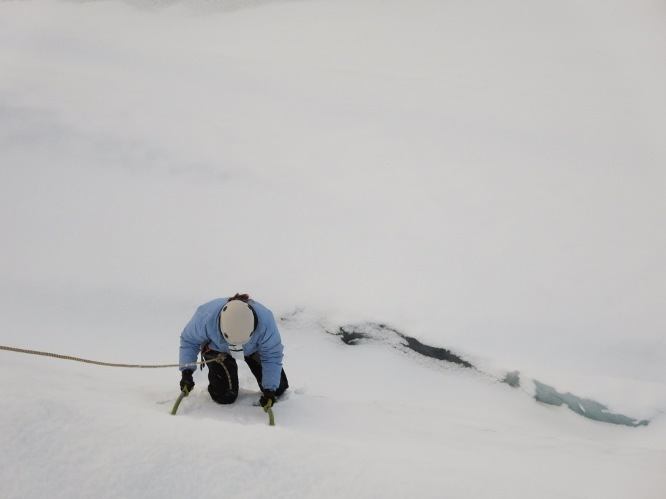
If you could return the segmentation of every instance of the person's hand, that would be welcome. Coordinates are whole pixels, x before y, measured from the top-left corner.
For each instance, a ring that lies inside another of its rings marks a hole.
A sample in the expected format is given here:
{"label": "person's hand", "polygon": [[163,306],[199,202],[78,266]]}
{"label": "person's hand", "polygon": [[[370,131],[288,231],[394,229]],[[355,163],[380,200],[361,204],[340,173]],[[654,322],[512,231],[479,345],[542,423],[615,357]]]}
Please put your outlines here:
{"label": "person's hand", "polygon": [[195,385],[193,378],[193,370],[187,369],[182,371],[182,377],[180,383],[180,387],[181,391],[185,391],[187,395],[191,392]]}
{"label": "person's hand", "polygon": [[260,404],[262,408],[266,409],[273,406],[276,402],[277,398],[274,391],[270,390],[263,390],[263,394],[260,399]]}

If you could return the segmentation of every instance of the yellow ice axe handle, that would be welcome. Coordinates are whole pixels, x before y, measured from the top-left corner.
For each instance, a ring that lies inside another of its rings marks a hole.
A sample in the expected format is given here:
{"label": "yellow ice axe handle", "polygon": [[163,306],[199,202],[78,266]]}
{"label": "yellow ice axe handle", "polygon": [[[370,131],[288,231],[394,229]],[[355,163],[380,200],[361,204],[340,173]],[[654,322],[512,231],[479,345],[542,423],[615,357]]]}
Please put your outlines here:
{"label": "yellow ice axe handle", "polygon": [[269,425],[271,426],[275,426],[274,413],[273,415],[272,407],[273,403],[272,400],[268,400],[266,405],[262,407],[264,411],[268,414],[269,418]]}
{"label": "yellow ice axe handle", "polygon": [[185,397],[189,394],[189,390],[185,387],[181,392],[176,401],[171,411],[171,415],[176,415],[177,411],[182,400]]}

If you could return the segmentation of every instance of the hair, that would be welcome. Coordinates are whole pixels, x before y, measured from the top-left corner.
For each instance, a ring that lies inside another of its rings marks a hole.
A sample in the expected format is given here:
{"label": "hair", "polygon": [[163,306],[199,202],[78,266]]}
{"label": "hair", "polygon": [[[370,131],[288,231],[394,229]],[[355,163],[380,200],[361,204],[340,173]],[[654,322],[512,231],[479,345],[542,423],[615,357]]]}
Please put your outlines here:
{"label": "hair", "polygon": [[239,300],[247,304],[250,298],[248,294],[246,293],[243,294],[237,293],[232,297],[228,299],[230,300],[227,301]]}

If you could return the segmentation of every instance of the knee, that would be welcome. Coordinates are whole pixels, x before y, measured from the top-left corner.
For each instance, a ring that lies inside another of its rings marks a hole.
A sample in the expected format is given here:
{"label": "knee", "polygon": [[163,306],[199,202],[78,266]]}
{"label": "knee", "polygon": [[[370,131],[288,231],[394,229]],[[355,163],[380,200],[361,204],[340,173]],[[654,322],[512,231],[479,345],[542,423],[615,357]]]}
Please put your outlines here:
{"label": "knee", "polygon": [[218,392],[209,388],[209,392],[212,399],[216,402],[220,404],[231,404],[235,402],[238,396],[238,392],[232,391]]}

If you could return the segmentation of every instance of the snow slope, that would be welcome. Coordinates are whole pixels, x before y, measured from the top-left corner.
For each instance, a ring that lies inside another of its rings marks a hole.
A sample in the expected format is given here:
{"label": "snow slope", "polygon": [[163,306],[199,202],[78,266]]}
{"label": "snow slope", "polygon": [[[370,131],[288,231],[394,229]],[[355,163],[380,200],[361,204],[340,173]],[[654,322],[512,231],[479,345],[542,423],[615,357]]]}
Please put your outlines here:
{"label": "snow slope", "polygon": [[195,393],[183,401],[177,417],[168,414],[174,399],[173,377],[163,372],[131,372],[23,358],[8,358],[2,363],[3,378],[12,381],[6,389],[2,417],[3,453],[0,459],[3,497],[180,497],[184,495],[242,497],[474,497],[659,498],[663,495],[666,427],[663,417],[649,427],[636,429],[590,422],[562,409],[539,405],[510,387],[458,370],[421,365],[397,351],[366,346],[349,347],[330,336],[313,334],[316,324],[283,325],[293,390],[275,407],[276,427],[269,427],[262,411],[251,405],[259,396],[248,368],[241,366],[241,396],[235,406],[222,408],[209,399],[201,373]]}
{"label": "snow slope", "polygon": [[[666,9],[659,1],[430,1],[364,0],[131,2],[8,1],[0,4],[0,343],[120,362],[169,362],[176,358],[178,334],[199,302],[245,290],[286,318],[299,308],[303,317],[282,323],[292,393],[276,410],[277,428],[267,428],[247,371],[238,407],[220,409],[207,399],[203,377],[176,419],[167,414],[178,390],[176,371],[118,371],[0,352],[0,373],[6,382],[0,417],[0,497],[100,497],[263,496],[663,498],[666,457],[666,325],[665,146],[666,112]],[[322,329],[367,321],[386,323],[428,344],[452,349],[488,372],[514,370],[636,418],[653,418],[649,426],[631,429],[589,421],[565,409],[538,404],[527,394],[470,372],[441,366],[380,344],[345,345]]]}

